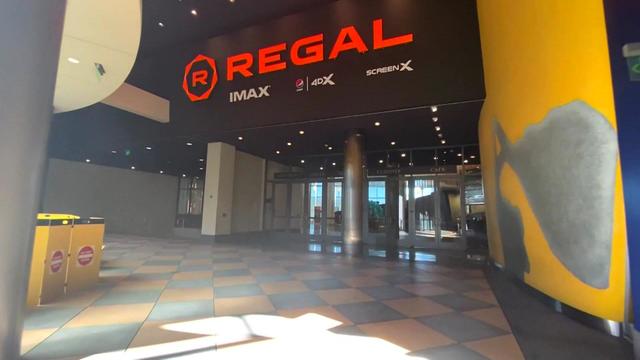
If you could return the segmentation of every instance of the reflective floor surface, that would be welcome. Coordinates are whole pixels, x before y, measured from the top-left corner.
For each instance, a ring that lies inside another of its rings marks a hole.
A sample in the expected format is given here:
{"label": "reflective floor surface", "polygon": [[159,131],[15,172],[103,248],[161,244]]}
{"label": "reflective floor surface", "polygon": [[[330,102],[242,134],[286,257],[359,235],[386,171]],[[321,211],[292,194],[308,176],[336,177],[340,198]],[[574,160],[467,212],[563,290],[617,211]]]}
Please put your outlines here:
{"label": "reflective floor surface", "polygon": [[290,250],[280,247],[221,244],[119,236],[107,237],[100,282],[96,289],[72,296],[29,313],[26,318],[22,349],[25,359],[354,359],[496,359],[512,360],[523,359],[521,351],[481,269],[472,267],[443,265],[426,262],[390,262],[380,258],[350,259],[339,255]]}

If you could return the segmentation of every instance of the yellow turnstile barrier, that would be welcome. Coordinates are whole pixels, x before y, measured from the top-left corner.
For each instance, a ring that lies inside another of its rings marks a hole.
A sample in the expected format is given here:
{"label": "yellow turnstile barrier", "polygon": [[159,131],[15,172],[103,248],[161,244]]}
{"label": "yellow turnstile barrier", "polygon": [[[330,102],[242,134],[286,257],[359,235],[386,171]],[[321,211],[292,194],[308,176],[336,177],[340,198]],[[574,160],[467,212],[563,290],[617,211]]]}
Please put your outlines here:
{"label": "yellow turnstile barrier", "polygon": [[38,214],[38,218],[35,232],[27,299],[28,306],[32,307],[49,302],[64,295],[68,261],[68,252],[71,236],[73,221],[79,217],[65,214]]}
{"label": "yellow turnstile barrier", "polygon": [[94,286],[98,282],[102,253],[103,242],[105,226],[103,218],[84,218],[74,220],[70,243],[68,248],[69,258],[69,263],[67,267],[66,280],[66,290],[67,294],[75,292]]}

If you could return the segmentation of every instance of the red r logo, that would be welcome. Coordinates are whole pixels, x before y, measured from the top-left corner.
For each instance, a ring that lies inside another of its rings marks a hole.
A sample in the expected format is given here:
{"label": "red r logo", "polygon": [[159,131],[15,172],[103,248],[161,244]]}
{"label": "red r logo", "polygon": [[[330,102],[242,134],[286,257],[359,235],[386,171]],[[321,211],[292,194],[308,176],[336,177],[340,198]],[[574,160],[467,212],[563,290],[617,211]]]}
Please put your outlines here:
{"label": "red r logo", "polygon": [[215,60],[209,57],[202,55],[198,55],[195,59],[188,64],[185,68],[183,83],[183,88],[190,101],[194,102],[208,99],[217,83],[218,77]]}

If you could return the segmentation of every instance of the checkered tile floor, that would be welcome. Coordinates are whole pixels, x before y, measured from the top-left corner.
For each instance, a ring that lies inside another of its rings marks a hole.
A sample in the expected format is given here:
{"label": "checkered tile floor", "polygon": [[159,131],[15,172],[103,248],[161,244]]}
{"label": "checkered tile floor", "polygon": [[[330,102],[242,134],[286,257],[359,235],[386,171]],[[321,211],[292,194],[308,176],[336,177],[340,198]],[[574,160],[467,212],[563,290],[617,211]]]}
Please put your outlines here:
{"label": "checkered tile floor", "polygon": [[514,360],[523,358],[506,320],[480,269],[452,267],[423,263],[413,265],[376,259],[349,259],[339,256],[225,244],[207,244],[120,236],[107,238],[100,283],[96,289],[61,300],[32,312],[26,317],[22,351],[26,359],[227,359],[274,358],[284,359],[369,358],[377,359],[420,358],[431,360],[499,359]]}

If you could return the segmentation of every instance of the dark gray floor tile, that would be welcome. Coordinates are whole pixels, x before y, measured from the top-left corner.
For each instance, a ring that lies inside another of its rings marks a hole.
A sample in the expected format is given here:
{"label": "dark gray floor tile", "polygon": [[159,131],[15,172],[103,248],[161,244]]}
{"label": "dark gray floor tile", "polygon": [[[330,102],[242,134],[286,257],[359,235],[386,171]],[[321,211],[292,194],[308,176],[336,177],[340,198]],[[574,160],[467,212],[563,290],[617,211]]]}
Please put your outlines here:
{"label": "dark gray floor tile", "polygon": [[242,297],[262,295],[263,293],[262,289],[256,285],[251,284],[247,285],[240,285],[220,287],[215,288],[214,296],[217,298],[225,298]]}
{"label": "dark gray floor tile", "polygon": [[214,271],[214,277],[239,276],[252,275],[248,269],[230,269],[232,270],[228,270]]}
{"label": "dark gray floor tile", "polygon": [[177,265],[182,261],[180,260],[149,260],[144,263],[144,265],[149,266],[168,266]]}
{"label": "dark gray floor tile", "polygon": [[488,360],[487,358],[461,345],[453,345],[450,346],[435,348],[414,352],[408,354],[410,357],[414,357],[418,359],[433,360]]}
{"label": "dark gray floor tile", "polygon": [[448,282],[436,282],[435,284],[446,288],[455,292],[461,293],[475,291],[486,290],[478,286],[460,281],[450,281]]}
{"label": "dark gray floor tile", "polygon": [[82,308],[48,308],[39,308],[28,312],[25,318],[24,325],[25,330],[43,329],[50,328],[58,328],[65,324],[83,310]]}
{"label": "dark gray floor tile", "polygon": [[334,306],[337,310],[356,324],[361,324],[375,322],[379,322],[403,319],[406,318],[404,315],[381,303],[377,302],[367,302],[363,303],[345,304]]}
{"label": "dark gray floor tile", "polygon": [[377,287],[361,288],[360,290],[364,292],[370,296],[378,300],[390,300],[404,298],[414,297],[415,295],[396,287],[390,286],[383,286],[381,287]]}
{"label": "dark gray floor tile", "polygon": [[348,286],[344,283],[336,279],[332,278],[328,278],[328,279],[306,280],[304,282],[310,290],[321,290],[338,289],[347,288]]}
{"label": "dark gray floor tile", "polygon": [[213,286],[212,279],[198,279],[196,280],[172,280],[167,284],[167,288],[178,289],[180,288],[185,289],[209,287]]}
{"label": "dark gray floor tile", "polygon": [[304,292],[302,293],[297,293],[281,294],[269,295],[270,299],[276,309],[280,310],[287,309],[293,309],[309,307],[314,307],[327,305],[324,301],[312,292]]}
{"label": "dark gray floor tile", "polygon": [[130,304],[152,303],[156,302],[159,297],[162,290],[160,289],[152,289],[154,290],[134,291],[111,291],[104,295],[93,304],[96,306]]}
{"label": "dark gray floor tile", "polygon": [[278,274],[274,275],[256,275],[255,277],[258,283],[271,283],[276,282],[289,281],[294,280],[292,276],[288,274]]}
{"label": "dark gray floor tile", "polygon": [[126,348],[136,334],[141,324],[128,324],[124,325],[119,325],[99,326],[61,329],[52,335],[25,355],[23,358],[28,360],[51,359],[65,358],[79,356],[83,356],[127,349]]}
{"label": "dark gray floor tile", "polygon": [[415,279],[408,275],[386,275],[377,277],[381,280],[391,284],[398,285],[403,284],[418,283]]}
{"label": "dark gray floor tile", "polygon": [[505,331],[492,326],[459,313],[450,313],[436,316],[419,318],[418,320],[451,338],[459,342],[464,342],[478,340],[508,334]]}
{"label": "dark gray floor tile", "polygon": [[149,321],[168,321],[188,319],[205,318],[212,317],[214,314],[214,308],[213,301],[209,300],[203,300],[199,301],[174,302],[164,303],[160,303],[155,305],[148,318]]}
{"label": "dark gray floor tile", "polygon": [[444,295],[441,295],[429,297],[430,299],[435,301],[441,304],[452,308],[459,311],[466,311],[485,308],[494,306],[493,305],[461,295],[457,294],[448,294]]}

